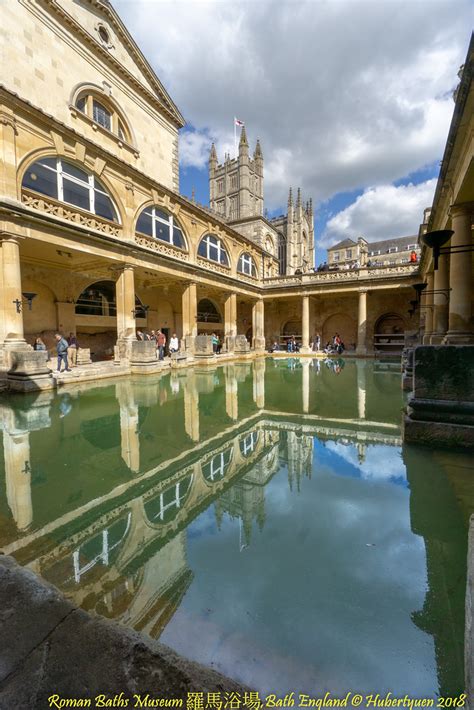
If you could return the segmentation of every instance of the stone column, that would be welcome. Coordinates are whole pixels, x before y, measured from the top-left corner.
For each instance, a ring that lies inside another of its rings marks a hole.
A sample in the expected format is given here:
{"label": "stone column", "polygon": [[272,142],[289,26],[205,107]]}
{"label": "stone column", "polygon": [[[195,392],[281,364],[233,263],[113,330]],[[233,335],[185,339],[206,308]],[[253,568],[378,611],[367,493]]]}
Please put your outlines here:
{"label": "stone column", "polygon": [[431,337],[431,344],[440,344],[446,334],[448,326],[448,319],[449,287],[448,254],[441,254],[439,258],[438,270],[434,272],[434,291],[443,290],[446,292],[433,294],[433,301],[434,305],[433,314],[433,333]]}
{"label": "stone column", "polygon": [[426,294],[422,298],[422,306],[424,306],[425,316],[425,322],[423,340],[423,344],[429,344],[433,330],[433,295],[432,293],[434,285],[434,274],[432,272],[427,275],[427,281]]}
{"label": "stone column", "polygon": [[257,351],[263,352],[265,348],[264,323],[264,304],[263,299],[259,299],[253,306],[252,314],[253,332],[253,348]]}
{"label": "stone column", "polygon": [[367,290],[362,288],[359,292],[358,311],[358,324],[357,339],[356,354],[361,355],[367,355]]}
{"label": "stone column", "polygon": [[228,417],[234,421],[238,419],[238,386],[237,379],[235,375],[235,369],[234,365],[227,365],[225,372],[225,385],[226,407],[226,413]]}
{"label": "stone column", "polygon": [[305,414],[309,412],[309,406],[310,384],[310,359],[304,358],[306,359],[302,359],[301,363],[303,367],[302,378],[302,407]]}
{"label": "stone column", "polygon": [[[449,325],[446,337],[446,342],[452,344],[472,343],[474,339],[471,324],[472,272],[472,253],[467,251],[462,253],[450,252],[450,273],[449,284],[451,289],[449,304]],[[462,205],[455,205],[451,209],[452,228],[454,232],[450,243],[452,247],[464,245],[472,245],[471,216],[473,209],[473,203]]]}
{"label": "stone column", "polygon": [[191,282],[186,285],[182,295],[182,310],[183,348],[192,353],[194,349],[194,339],[197,335],[197,285],[195,282]]}
{"label": "stone column", "polygon": [[305,353],[310,353],[309,340],[309,314],[310,310],[309,305],[309,296],[303,296],[302,301],[302,344],[300,352]]}
{"label": "stone column", "polygon": [[235,343],[235,337],[237,334],[237,294],[232,293],[226,297],[224,310],[225,312],[225,341],[227,352],[233,352]]}
{"label": "stone column", "polygon": [[[8,347],[25,346],[22,309],[23,309],[20,263],[19,240],[12,235],[4,234],[1,237],[1,281],[0,285],[3,304],[3,324],[1,338]],[[18,309],[16,303],[17,299],[20,303]]]}
{"label": "stone column", "polygon": [[131,265],[126,264],[120,272],[116,285],[117,330],[119,340],[131,341],[136,340],[135,301],[134,270]]}
{"label": "stone column", "polygon": [[19,531],[26,531],[33,521],[33,514],[31,490],[31,477],[30,454],[29,431],[10,433],[4,429],[3,438],[6,484],[7,500],[17,527]]}

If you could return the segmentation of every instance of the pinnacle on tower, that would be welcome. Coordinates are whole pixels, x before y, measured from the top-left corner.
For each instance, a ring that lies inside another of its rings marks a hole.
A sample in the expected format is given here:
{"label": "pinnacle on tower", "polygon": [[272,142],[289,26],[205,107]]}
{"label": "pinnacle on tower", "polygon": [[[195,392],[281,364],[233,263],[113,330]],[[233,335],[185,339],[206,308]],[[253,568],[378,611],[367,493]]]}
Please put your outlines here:
{"label": "pinnacle on tower", "polygon": [[217,155],[215,145],[213,142],[212,144],[209,157],[209,161],[210,163],[213,162],[217,163]]}
{"label": "pinnacle on tower", "polygon": [[297,192],[297,196],[296,207],[300,207],[301,205],[301,188],[298,188]]}
{"label": "pinnacle on tower", "polygon": [[248,143],[246,134],[245,125],[242,128],[239,144],[239,148],[240,146],[244,146],[248,148]]}
{"label": "pinnacle on tower", "polygon": [[293,200],[292,189],[290,186],[289,190],[288,203],[289,208],[291,206],[292,208],[293,204]]}
{"label": "pinnacle on tower", "polygon": [[254,158],[263,158],[263,154],[261,148],[260,142],[258,138],[257,141],[256,146],[254,154]]}
{"label": "pinnacle on tower", "polygon": [[309,200],[309,215],[312,216],[313,216],[313,201],[311,197]]}

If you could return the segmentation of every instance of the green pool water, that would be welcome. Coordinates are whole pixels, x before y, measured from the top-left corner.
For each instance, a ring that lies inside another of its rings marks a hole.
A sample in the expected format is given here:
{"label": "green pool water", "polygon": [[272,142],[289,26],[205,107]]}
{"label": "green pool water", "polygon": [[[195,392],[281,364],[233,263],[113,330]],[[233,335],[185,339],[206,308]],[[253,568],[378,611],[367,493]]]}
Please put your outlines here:
{"label": "green pool water", "polygon": [[464,606],[468,517],[473,508],[472,465],[466,455],[401,444],[402,397],[399,364],[357,360],[266,359],[211,368],[199,367],[158,377],[134,378],[51,393],[3,398],[1,404],[3,436],[0,457],[0,549],[60,588],[70,598],[89,611],[120,621],[266,694],[374,692],[421,697],[459,694],[463,688]]}

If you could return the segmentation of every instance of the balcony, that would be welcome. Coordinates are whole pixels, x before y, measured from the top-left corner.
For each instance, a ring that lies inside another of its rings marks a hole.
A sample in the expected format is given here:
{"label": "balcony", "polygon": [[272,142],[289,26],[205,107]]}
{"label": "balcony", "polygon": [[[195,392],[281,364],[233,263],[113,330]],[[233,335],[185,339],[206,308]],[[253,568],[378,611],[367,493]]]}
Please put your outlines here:
{"label": "balcony", "polygon": [[337,284],[338,283],[352,283],[381,280],[393,277],[405,277],[417,274],[419,269],[419,263],[407,263],[403,264],[370,267],[366,267],[357,269],[319,272],[318,271],[295,275],[287,275],[269,278],[264,279],[263,284],[265,286],[317,285],[325,283]]}

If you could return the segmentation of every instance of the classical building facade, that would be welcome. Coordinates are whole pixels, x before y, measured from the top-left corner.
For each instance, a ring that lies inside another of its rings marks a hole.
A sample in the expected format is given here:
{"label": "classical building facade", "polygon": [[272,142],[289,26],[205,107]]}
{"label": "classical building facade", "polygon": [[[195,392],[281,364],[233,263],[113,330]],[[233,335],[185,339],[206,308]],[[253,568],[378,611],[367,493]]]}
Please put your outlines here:
{"label": "classical building facade", "polygon": [[[342,274],[309,271],[314,246],[312,205],[290,195],[287,216],[270,221],[257,212],[263,208],[263,156],[258,145],[246,174],[254,183],[239,199],[239,215],[218,214],[217,194],[210,201],[215,210],[203,209],[178,193],[178,134],[185,121],[109,2],[98,0],[16,0],[2,6],[2,26],[11,39],[4,61],[4,84],[0,88],[0,227],[1,249],[0,282],[0,350],[4,371],[30,378],[39,361],[30,346],[39,335],[54,352],[54,332],[74,333],[95,360],[113,358],[126,364],[137,349],[136,330],[163,328],[168,335],[177,332],[184,352],[194,355],[197,334],[217,332],[225,338],[227,352],[234,353],[236,336],[246,339],[257,354],[275,339],[296,334],[308,353],[313,335],[319,331],[324,341],[337,331],[360,354],[373,353],[377,335],[416,329],[418,316],[408,316],[413,284],[419,281],[418,265],[403,264],[372,269],[363,268]],[[239,161],[249,154],[245,132],[241,136]],[[231,194],[226,192],[226,210],[230,209]]]}
{"label": "classical building facade", "polygon": [[382,240],[374,242],[369,242],[360,236],[356,241],[350,238],[345,239],[329,248],[327,252],[327,264],[333,268],[356,268],[360,266],[371,266],[375,267],[408,263],[418,259],[420,255],[420,247],[418,241],[418,235]]}

